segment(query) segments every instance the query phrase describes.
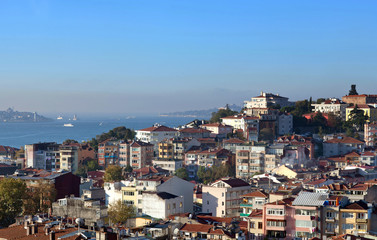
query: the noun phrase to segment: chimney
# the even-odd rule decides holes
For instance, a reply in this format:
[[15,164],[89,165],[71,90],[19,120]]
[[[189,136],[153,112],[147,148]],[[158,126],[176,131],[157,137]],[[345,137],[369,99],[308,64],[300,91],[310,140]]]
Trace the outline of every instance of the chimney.
[[50,234],[49,239],[50,240],[55,240],[55,233],[53,230]]

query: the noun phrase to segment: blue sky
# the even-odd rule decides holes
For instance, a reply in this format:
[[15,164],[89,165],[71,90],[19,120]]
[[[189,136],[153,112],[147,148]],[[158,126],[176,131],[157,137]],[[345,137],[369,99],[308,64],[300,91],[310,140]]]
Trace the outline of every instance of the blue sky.
[[243,101],[263,91],[278,93],[293,100],[314,97],[340,97],[348,92],[351,84],[357,84],[358,93],[377,93],[377,1],[330,1],[326,0],[300,1],[186,1],[100,0],[28,1],[1,0],[0,5],[0,110],[12,106],[20,110],[36,111],[44,113],[74,112],[111,114],[118,113],[154,113],[217,107],[230,103],[241,105]]

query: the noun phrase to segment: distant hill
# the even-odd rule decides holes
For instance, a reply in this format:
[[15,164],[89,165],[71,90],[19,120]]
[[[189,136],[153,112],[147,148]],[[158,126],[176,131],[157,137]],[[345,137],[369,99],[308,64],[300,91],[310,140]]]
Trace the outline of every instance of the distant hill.
[[11,108],[9,108],[5,111],[0,111],[0,122],[43,122],[52,121],[52,119],[48,118],[45,117],[34,112],[21,112],[15,111]]
[[[216,112],[220,109],[218,108],[211,108],[213,109],[201,110],[195,110],[185,111],[179,112],[165,113],[160,114],[160,116],[177,117],[192,117],[205,118],[209,118],[211,117],[213,112]],[[229,105],[229,108],[234,111],[241,111],[242,107],[241,107],[234,104],[233,105]]]

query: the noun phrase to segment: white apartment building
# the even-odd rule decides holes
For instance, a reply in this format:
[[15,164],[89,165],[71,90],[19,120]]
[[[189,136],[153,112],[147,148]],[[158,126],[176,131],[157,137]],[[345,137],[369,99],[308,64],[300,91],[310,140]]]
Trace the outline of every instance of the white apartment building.
[[250,192],[251,186],[246,182],[240,179],[235,179],[228,178],[224,179],[218,180],[210,185],[204,185],[202,188],[202,199],[203,203],[202,207],[202,211],[206,213],[212,213],[212,216],[221,217],[240,217],[240,205],[242,202],[242,198],[241,196],[249,192]]
[[158,152],[158,143],[165,139],[176,138],[174,137],[178,136],[178,131],[174,129],[164,126],[156,124],[152,127],[147,128],[139,130],[136,130],[136,139],[141,141],[143,142],[150,143],[154,145],[154,150]]
[[165,219],[170,215],[175,214],[184,213],[184,203],[183,196],[178,196],[165,192],[143,192],[142,198],[143,202],[143,208],[142,212],[145,214],[158,219]]
[[294,103],[288,101],[288,98],[280,96],[279,95],[279,94],[266,93],[262,91],[260,95],[261,96],[252,97],[250,101],[244,101],[244,106],[247,108],[267,108],[272,106],[273,105],[280,105],[281,107],[292,106],[294,105]]
[[343,102],[340,100],[336,98],[331,98],[319,104],[310,104],[314,107],[313,112],[330,113],[331,113],[342,118],[342,120],[345,120],[346,116],[346,109],[348,105],[348,104]]

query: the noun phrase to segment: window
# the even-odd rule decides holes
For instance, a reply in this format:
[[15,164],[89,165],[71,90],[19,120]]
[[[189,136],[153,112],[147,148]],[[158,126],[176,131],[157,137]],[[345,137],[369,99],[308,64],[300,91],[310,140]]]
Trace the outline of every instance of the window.
[[180,203],[180,208],[184,207],[183,206],[183,203],[181,201]]
[[311,228],[316,227],[316,221],[312,221],[300,220],[296,220],[296,227],[300,227]]
[[222,206],[224,206],[224,202],[222,202]]
[[258,229],[262,229],[263,223],[262,222],[258,222]]
[[173,209],[176,209],[176,203],[173,203]]
[[168,204],[167,207],[168,210],[170,210],[170,204]]
[[285,227],[285,221],[267,221],[267,226],[272,227]]
[[357,213],[357,218],[360,219],[367,219],[366,215],[368,214],[365,213]]
[[124,194],[124,195],[129,196],[134,196],[134,192],[129,191],[125,191]]
[[285,214],[284,209],[267,209],[267,215],[279,215],[281,216]]
[[342,228],[343,230],[352,229],[354,228],[354,225],[352,224],[342,224]]
[[354,214],[353,213],[349,213],[343,212],[342,214],[342,218],[354,218]]
[[130,200],[125,200],[124,203],[129,205],[133,205],[134,203],[134,201]]
[[315,216],[316,215],[316,211],[314,210],[297,209],[296,209],[295,212],[296,215],[312,216]]
[[251,222],[250,223],[250,228],[254,229],[255,227],[255,222],[253,221]]

